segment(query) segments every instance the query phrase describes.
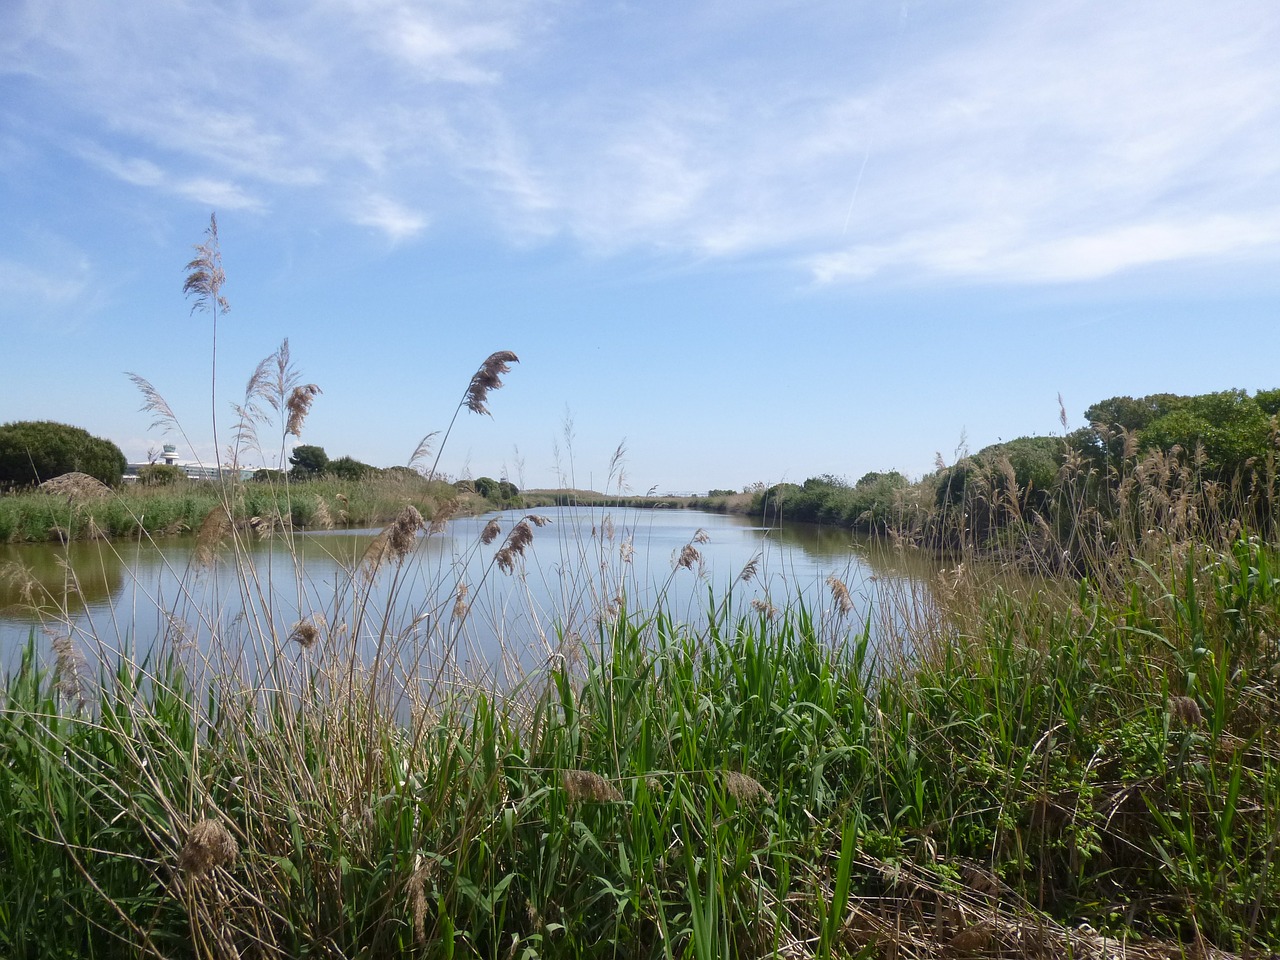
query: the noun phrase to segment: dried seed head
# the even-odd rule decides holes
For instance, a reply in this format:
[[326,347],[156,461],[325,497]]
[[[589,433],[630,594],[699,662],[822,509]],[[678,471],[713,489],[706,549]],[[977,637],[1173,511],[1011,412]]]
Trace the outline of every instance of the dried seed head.
[[503,545],[495,555],[495,560],[500,570],[512,575],[516,558],[523,556],[525,550],[533,541],[533,531],[531,522],[537,525],[537,520],[546,518],[537,518],[530,516],[519,521],[508,535]]
[[68,634],[53,637],[51,644],[55,657],[55,673],[57,689],[61,696],[83,708],[86,702],[88,667],[85,657]]
[[425,523],[419,511],[411,505],[406,505],[395,519],[375,537],[366,550],[362,559],[362,566],[370,573],[389,558],[399,563],[412,551],[416,543],[416,533],[425,527]]
[[1175,719],[1184,726],[1199,726],[1203,720],[1202,712],[1196,700],[1187,696],[1178,696],[1169,698],[1168,705],[1168,712],[1171,718]]
[[853,611],[854,604],[845,583],[833,574],[827,577],[826,582],[830,589],[833,600],[840,615],[847,615]]
[[699,528],[694,535],[691,542],[701,544],[709,542],[710,537],[706,530],[702,528]]
[[316,395],[323,391],[315,384],[305,384],[294,388],[286,402],[287,418],[286,433],[298,437]]
[[424,944],[427,938],[425,924],[427,909],[427,903],[425,893],[425,882],[429,873],[428,863],[424,861],[417,866],[407,882],[407,896],[408,904],[412,918],[415,938],[419,944]]
[[451,518],[456,514],[461,504],[460,498],[455,497],[444,500],[435,507],[428,529],[428,534],[434,534],[442,532]]
[[231,520],[223,504],[218,504],[210,510],[204,519],[197,534],[196,545],[192,555],[192,563],[197,567],[208,567],[213,564],[217,551],[232,528]]
[[771,803],[773,798],[771,794],[756,780],[748,775],[735,771],[728,771],[724,773],[723,783],[725,791],[740,803],[751,804],[758,802]]
[[763,615],[770,620],[775,620],[778,616],[778,610],[773,604],[764,599],[756,598],[751,601],[751,607],[759,613]]
[[473,412],[481,414],[490,414],[485,403],[489,391],[500,389],[502,385],[501,377],[510,371],[510,364],[518,361],[518,357],[511,351],[500,351],[491,354],[474,374],[464,397],[464,404]]
[[320,633],[318,625],[311,619],[296,622],[287,640],[294,642],[305,649],[311,648],[318,640]]
[[468,611],[468,605],[466,600],[469,590],[468,584],[460,581],[457,587],[455,603],[453,607],[452,615],[454,619],[461,620],[465,618]]
[[691,569],[701,561],[701,555],[692,543],[686,543],[682,549],[675,562],[675,567],[680,568]]
[[220,821],[212,819],[203,819],[194,825],[180,854],[180,865],[184,871],[196,876],[203,875],[216,868],[233,866],[238,856],[239,847],[235,839]]
[[486,525],[483,530],[480,538],[482,543],[486,545],[490,544],[500,535],[501,529],[501,525],[497,519],[492,519]]
[[744,566],[740,572],[737,580],[741,582],[749,582],[755,578],[758,572],[758,568],[761,561],[761,555],[757,553]]
[[620,802],[623,798],[619,790],[609,781],[602,776],[591,771],[579,770],[565,770],[562,775],[562,783],[570,802],[590,801],[595,802]]
[[200,310],[225,313],[231,308],[220,292],[225,281],[220,252],[216,215],[211,214],[209,226],[206,230],[205,242],[195,246],[196,256],[185,266],[188,273],[183,286],[184,295],[195,295],[192,311]]

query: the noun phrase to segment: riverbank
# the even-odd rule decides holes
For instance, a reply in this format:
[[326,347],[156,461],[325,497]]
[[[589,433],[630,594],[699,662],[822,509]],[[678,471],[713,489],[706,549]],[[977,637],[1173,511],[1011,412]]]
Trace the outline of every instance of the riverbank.
[[[122,952],[174,956],[631,956],[1070,956],[1274,953],[1280,946],[1280,645],[1280,571],[1276,547],[1242,537],[1222,549],[1189,542],[1114,571],[1122,590],[1084,583],[999,588],[970,565],[939,576],[932,605],[906,595],[872,613],[888,628],[878,649],[835,580],[823,608],[757,609],[736,618],[722,593],[707,627],[680,626],[663,608],[600,611],[599,633],[563,637],[555,656],[501,690],[466,672],[458,657],[420,663],[406,703],[387,671],[417,649],[409,624],[384,624],[387,644],[373,663],[352,661],[345,622],[310,620],[274,640],[243,620],[224,644],[273,651],[273,674],[250,684],[181,651],[98,675],[64,648],[50,671],[33,656],[4,683],[0,780],[2,951],[15,956],[84,955],[93,941]],[[453,622],[470,616],[463,592]],[[392,564],[381,575],[412,577]]]
[[168,485],[152,487],[131,485],[107,490],[96,496],[61,496],[35,491],[0,495],[0,542],[12,543],[102,539],[157,538],[196,532],[215,509],[229,502],[233,520],[264,534],[283,529],[322,529],[381,525],[392,519],[406,505],[413,505],[429,520],[443,508],[451,515],[483,513],[508,505],[440,481],[431,482],[409,471],[357,480],[325,479],[234,483],[225,490],[217,483],[184,480]]

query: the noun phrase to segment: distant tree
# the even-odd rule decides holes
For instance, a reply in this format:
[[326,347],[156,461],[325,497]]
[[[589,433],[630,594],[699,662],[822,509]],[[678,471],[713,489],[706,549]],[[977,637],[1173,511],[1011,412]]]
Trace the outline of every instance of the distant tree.
[[0,426],[0,487],[18,487],[34,485],[69,472],[82,472],[112,486],[120,484],[127,465],[123,452],[111,441],[96,437],[81,428],[50,421],[17,421]]
[[1192,456],[1199,452],[1203,455],[1202,470],[1208,475],[1225,479],[1261,461],[1267,454],[1271,438],[1271,419],[1259,403],[1243,389],[1187,397],[1173,410],[1152,421],[1140,434],[1141,448],[1168,450],[1176,445]]
[[291,475],[296,479],[309,479],[323,476],[329,465],[329,458],[322,447],[314,445],[299,445],[294,449],[293,454],[289,457],[289,461],[292,466]]
[[357,460],[349,456],[345,456],[329,461],[326,472],[343,480],[360,480],[377,470],[370,465]]
[[174,465],[153,463],[139,468],[137,476],[139,484],[145,486],[164,486],[177,483],[186,479],[186,474],[182,469]]
[[499,482],[491,478],[482,476],[474,480],[473,484],[475,492],[486,499],[500,499],[500,493]]
[[855,489],[861,489],[883,483],[891,487],[902,487],[908,484],[907,477],[895,470],[886,472],[869,472],[863,475],[855,484]]
[[734,495],[735,491],[731,489],[719,488],[712,488],[707,495],[709,497],[726,497]]
[[265,468],[260,468],[252,474],[251,480],[255,482],[268,483],[276,483],[283,482],[286,477],[286,473],[280,470]]
[[518,497],[520,492],[517,486],[509,480],[504,479],[499,482],[499,488],[498,493],[502,500],[507,501],[513,500]]

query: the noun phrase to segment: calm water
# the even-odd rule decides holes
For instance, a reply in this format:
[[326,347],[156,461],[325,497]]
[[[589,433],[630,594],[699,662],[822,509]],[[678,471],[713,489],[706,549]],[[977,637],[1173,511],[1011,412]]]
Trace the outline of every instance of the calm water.
[[[239,562],[226,550],[211,570],[192,569],[193,542],[40,544],[0,546],[0,562],[10,574],[0,581],[0,665],[12,670],[33,632],[42,651],[58,635],[71,635],[82,648],[143,653],[165,642],[207,648],[215,635],[221,648],[250,652],[257,637],[286,635],[303,616],[370,654],[391,634],[399,653],[448,644],[460,661],[493,662],[501,653],[520,661],[545,658],[565,633],[593,637],[599,615],[623,597],[632,609],[644,609],[660,597],[674,617],[691,623],[706,618],[710,593],[721,603],[732,584],[732,607],[744,610],[754,599],[781,607],[802,597],[816,613],[834,616],[826,576],[833,574],[845,581],[858,606],[853,615],[860,622],[880,593],[929,576],[931,562],[909,558],[836,529],[797,525],[763,528],[742,517],[683,510],[552,508],[538,511],[552,522],[538,530],[514,576],[500,572],[492,561],[502,539],[486,547],[478,542],[483,526],[496,515],[506,536],[520,511],[453,521],[443,533],[420,537],[413,555],[400,567],[385,566],[372,577],[361,571],[360,559],[377,530],[311,532],[294,536],[292,553],[284,538],[245,543]],[[31,609],[12,573],[19,566],[42,593],[64,600],[66,614]],[[691,569],[676,567],[675,560],[700,529],[699,560]],[[459,583],[466,584],[469,613],[461,623],[452,616]],[[754,558],[758,572],[748,583],[737,578]]]

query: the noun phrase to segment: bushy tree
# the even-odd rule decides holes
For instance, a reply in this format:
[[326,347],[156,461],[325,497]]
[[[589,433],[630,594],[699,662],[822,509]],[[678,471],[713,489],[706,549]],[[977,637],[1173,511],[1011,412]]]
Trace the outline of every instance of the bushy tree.
[[112,486],[120,484],[127,465],[123,452],[111,441],[96,437],[81,428],[50,421],[17,421],[0,426],[0,487],[16,487],[31,486],[69,472],[81,472]]
[[162,486],[174,484],[186,479],[186,474],[181,468],[170,464],[150,464],[138,469],[138,483],[144,486]]
[[347,480],[359,480],[375,472],[377,469],[350,456],[343,456],[328,462],[326,472],[340,479]]
[[329,459],[323,447],[303,444],[296,447],[288,460],[292,466],[291,474],[296,479],[306,479],[317,478],[324,475],[329,465]]

